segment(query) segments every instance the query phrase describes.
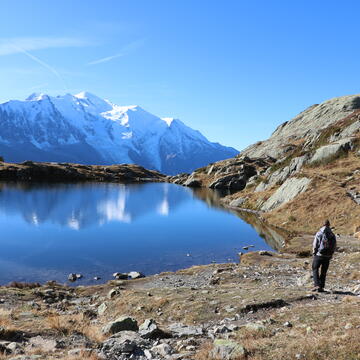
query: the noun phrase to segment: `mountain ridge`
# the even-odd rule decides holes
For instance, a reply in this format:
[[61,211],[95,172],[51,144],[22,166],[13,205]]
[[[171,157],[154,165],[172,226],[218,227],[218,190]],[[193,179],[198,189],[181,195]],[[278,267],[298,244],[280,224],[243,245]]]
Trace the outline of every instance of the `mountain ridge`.
[[0,121],[2,130],[0,136],[0,151],[7,161],[20,162],[25,160],[65,162],[108,165],[119,163],[136,164],[170,174],[182,172],[190,172],[199,166],[203,166],[211,162],[231,157],[238,153],[235,149],[208,141],[200,132],[192,129],[178,119],[157,117],[137,105],[121,106],[100,98],[88,92],[82,92],[75,95],[51,96],[41,93],[33,93],[25,101],[11,100],[0,105]]

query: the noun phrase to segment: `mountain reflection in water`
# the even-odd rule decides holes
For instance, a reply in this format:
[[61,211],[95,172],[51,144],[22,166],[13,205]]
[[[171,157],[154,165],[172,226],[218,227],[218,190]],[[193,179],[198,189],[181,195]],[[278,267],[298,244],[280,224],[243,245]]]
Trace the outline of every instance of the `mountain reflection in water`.
[[129,185],[98,183],[68,184],[29,184],[1,183],[0,188],[0,285],[13,280],[20,281],[38,281],[43,282],[51,279],[64,282],[69,272],[83,273],[85,278],[76,284],[94,283],[93,276],[100,276],[104,282],[109,279],[114,271],[127,272],[134,270],[150,274],[166,271],[172,271],[194,265],[215,262],[238,262],[238,253],[245,245],[253,245],[255,250],[278,249],[283,239],[267,228],[258,219],[222,208],[219,204],[219,194],[210,190],[202,189],[194,192],[190,189],[172,184],[160,183],[133,184]]
[[165,217],[187,198],[184,193],[192,193],[188,188],[174,187],[169,191],[170,184],[162,184],[154,191],[152,184],[130,185],[85,183],[87,184],[51,184],[47,185],[39,184],[35,185],[23,184],[2,184],[0,192],[0,211],[7,214],[21,214],[24,220],[30,224],[37,225],[49,222],[77,230],[93,225],[102,225],[112,221],[130,223],[148,213],[154,212]]

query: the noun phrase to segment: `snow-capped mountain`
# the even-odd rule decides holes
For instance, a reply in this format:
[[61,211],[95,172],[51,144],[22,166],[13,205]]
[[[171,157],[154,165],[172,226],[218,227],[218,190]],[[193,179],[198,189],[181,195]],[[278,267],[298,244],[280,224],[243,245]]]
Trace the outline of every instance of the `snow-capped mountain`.
[[54,97],[43,94],[32,94],[25,101],[13,100],[0,104],[0,154],[7,161],[19,162],[24,160],[70,162],[92,164],[134,163],[169,174],[188,172],[212,162],[235,156],[239,152],[233,148],[210,142],[199,132],[190,128],[177,119],[157,117],[138,106],[119,106],[86,92],[75,95],[68,94]]

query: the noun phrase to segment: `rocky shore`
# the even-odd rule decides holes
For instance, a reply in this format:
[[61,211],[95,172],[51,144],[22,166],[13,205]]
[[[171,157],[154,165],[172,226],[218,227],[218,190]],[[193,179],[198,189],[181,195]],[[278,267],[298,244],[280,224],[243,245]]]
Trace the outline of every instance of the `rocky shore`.
[[100,165],[85,165],[69,163],[53,163],[26,161],[22,163],[12,163],[0,162],[0,181],[42,182],[83,182],[87,181],[100,182],[117,182],[121,183],[166,181],[166,176],[156,171],[148,170],[138,165],[126,164],[104,166]]
[[44,359],[106,359],[110,360],[129,359],[141,360],[152,359],[198,359],[357,359],[360,353],[358,338],[360,327],[360,245],[357,239],[349,237],[340,237],[338,250],[330,266],[326,293],[313,293],[310,274],[311,263],[310,252],[303,251],[311,246],[311,236],[300,236],[290,239],[280,253],[262,251],[258,252],[245,251],[240,255],[239,263],[217,264],[198,266],[174,272],[127,280],[114,280],[102,285],[72,287],[51,282],[44,285],[15,283],[0,287],[0,347],[1,359],[21,360]]

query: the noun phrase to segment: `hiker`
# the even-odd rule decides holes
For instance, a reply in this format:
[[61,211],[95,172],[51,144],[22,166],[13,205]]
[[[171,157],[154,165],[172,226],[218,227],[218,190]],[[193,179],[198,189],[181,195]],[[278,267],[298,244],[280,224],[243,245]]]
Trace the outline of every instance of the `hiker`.
[[[330,260],[336,248],[336,237],[330,228],[330,224],[329,220],[326,220],[323,227],[316,233],[313,243],[313,264],[312,262],[313,278],[315,287],[312,291],[324,292],[325,282],[326,278],[326,274],[329,266]],[[319,274],[319,268],[320,270],[320,277]]]

